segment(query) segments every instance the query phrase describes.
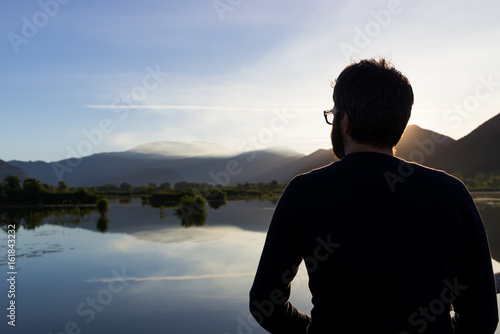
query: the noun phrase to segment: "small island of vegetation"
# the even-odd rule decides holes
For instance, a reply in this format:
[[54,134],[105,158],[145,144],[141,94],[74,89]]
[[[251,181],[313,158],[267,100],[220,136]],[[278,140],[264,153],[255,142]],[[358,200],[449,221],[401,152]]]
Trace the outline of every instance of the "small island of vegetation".
[[98,230],[103,232],[107,231],[109,224],[107,213],[109,209],[109,198],[117,198],[122,202],[129,202],[134,197],[141,197],[143,205],[149,205],[159,209],[162,216],[166,208],[175,208],[175,214],[181,221],[181,225],[187,227],[203,225],[206,219],[206,210],[207,206],[215,210],[226,204],[228,200],[241,200],[266,199],[276,203],[285,186],[273,181],[266,183],[247,183],[230,186],[221,186],[204,183],[178,182],[173,187],[168,182],[158,185],[151,183],[146,186],[134,186],[124,182],[120,186],[109,184],[91,188],[84,187],[74,188],[70,187],[64,182],[59,182],[57,187],[45,184],[33,178],[27,178],[22,181],[16,176],[7,176],[0,184],[0,223],[17,224],[22,221],[27,228],[35,228],[41,224],[49,217],[61,217],[61,219],[55,219],[57,223],[70,222],[75,225],[79,224],[82,219],[87,219],[92,212],[98,211],[100,215],[98,221]]

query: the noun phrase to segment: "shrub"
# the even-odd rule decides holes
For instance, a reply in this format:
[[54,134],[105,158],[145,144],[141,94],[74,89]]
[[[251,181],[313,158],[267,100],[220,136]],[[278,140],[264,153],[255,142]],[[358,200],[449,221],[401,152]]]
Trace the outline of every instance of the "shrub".
[[103,197],[104,198],[101,198],[97,201],[96,206],[97,210],[102,214],[104,214],[108,212],[109,208],[109,202],[107,198]]

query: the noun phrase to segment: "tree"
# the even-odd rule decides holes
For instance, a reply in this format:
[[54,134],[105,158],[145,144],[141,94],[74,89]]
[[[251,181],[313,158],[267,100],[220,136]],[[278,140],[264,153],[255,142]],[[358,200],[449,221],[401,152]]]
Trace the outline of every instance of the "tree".
[[[150,188],[147,186],[141,185],[143,186],[140,186],[134,187],[134,191],[138,193],[145,193],[150,192]],[[128,193],[131,195],[131,192]]]
[[184,181],[180,182],[179,182],[174,185],[174,189],[177,190],[177,191],[190,189],[190,186],[188,182]]
[[271,190],[275,190],[279,188],[279,184],[278,181],[274,180],[270,182],[269,186]]
[[48,191],[51,192],[56,192],[57,190],[58,189],[54,186],[44,183],[42,183],[43,188]]
[[60,181],[57,188],[57,191],[62,192],[67,192],[71,189],[70,188],[64,181]]
[[3,182],[5,185],[5,190],[7,194],[8,194],[15,191],[21,190],[20,179],[16,176],[10,175],[5,177]]
[[103,197],[97,201],[96,206],[97,209],[101,214],[102,215],[108,212],[109,208],[109,202],[107,198]]
[[489,180],[488,181],[488,186],[492,187],[493,188],[500,189],[500,176],[491,175]]
[[34,194],[38,194],[44,191],[45,189],[41,183],[37,180],[33,178],[28,178],[23,181],[23,190],[26,192]]
[[159,185],[158,190],[163,191],[170,191],[171,189],[171,184],[169,182],[165,182]]
[[121,189],[119,187],[113,184],[106,184],[103,186],[98,187],[98,190],[101,191],[107,191],[111,192],[118,191]]
[[181,225],[185,227],[197,226],[201,226],[205,224],[206,220],[206,200],[202,197],[198,195],[190,196],[186,195],[181,198],[180,203],[174,214],[181,220]]
[[16,201],[18,202],[22,202],[25,204],[41,204],[44,196],[47,192],[41,183],[37,180],[33,178],[26,178],[23,182],[22,198],[17,198]]
[[130,184],[125,182],[120,185],[120,190],[122,191],[126,191],[130,192],[134,190],[134,186],[133,186]]

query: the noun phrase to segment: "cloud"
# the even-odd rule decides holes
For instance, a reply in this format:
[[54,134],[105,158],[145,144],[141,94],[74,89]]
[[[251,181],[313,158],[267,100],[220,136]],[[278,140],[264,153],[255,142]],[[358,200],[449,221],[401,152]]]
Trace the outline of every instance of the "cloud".
[[[142,109],[154,111],[159,110],[187,110],[194,111],[198,110],[221,111],[239,111],[262,112],[272,112],[278,110],[278,108],[262,108],[240,107],[214,106],[192,105],[126,105],[84,105],[84,107],[92,109],[109,109],[113,110],[118,109]],[[310,109],[293,109],[289,111],[297,112],[310,111]]]
[[[83,110],[112,110],[111,103],[143,81],[146,66],[159,66],[170,74],[157,90],[150,92],[143,105],[129,106],[135,117],[120,123],[99,150],[115,151],[129,134],[141,141],[128,144],[127,148],[147,141],[170,140],[202,140],[234,145],[266,128],[266,114],[284,106],[298,113],[296,125],[288,127],[268,145],[297,144],[307,148],[301,152],[312,152],[320,143],[296,142],[294,138],[312,138],[324,129],[320,112],[332,104],[330,83],[349,62],[340,49],[341,42],[354,44],[355,28],[364,29],[368,23],[375,20],[372,13],[387,9],[389,1],[379,0],[362,5],[358,2],[283,0],[230,1],[234,9],[225,13],[225,20],[221,21],[211,1],[162,2],[157,0],[142,2],[124,0],[119,8],[113,2],[101,1],[98,8],[92,1],[64,8],[53,23],[43,28],[44,33],[24,46],[21,58],[8,51],[3,91],[7,92],[0,117],[4,124],[25,124],[27,119],[38,126],[21,131],[15,126],[6,127],[1,139],[15,138],[19,143],[4,148],[3,159],[29,159],[56,160],[64,158],[66,144],[81,140],[80,127],[92,128],[100,115],[80,112],[74,117],[75,106],[84,106]],[[445,112],[474,92],[478,77],[492,75],[499,81],[497,61],[500,51],[497,39],[500,28],[496,17],[500,4],[494,1],[484,1],[480,5],[465,1],[422,2],[401,0],[403,11],[395,16],[352,59],[387,55],[410,78],[416,94],[415,108]],[[414,121],[432,130],[445,129],[445,134],[459,138],[497,113],[500,94],[495,93],[457,129],[450,129],[439,114],[427,116],[420,112]],[[20,32],[23,16],[31,17],[37,6],[17,4],[2,15],[3,30]],[[57,142],[44,135],[48,128]],[[325,129],[325,144],[329,136]]]
[[140,277],[128,277],[124,278],[120,277],[106,278],[108,277],[100,278],[92,278],[87,280],[86,282],[91,283],[105,283],[119,281],[132,281],[136,282],[151,281],[176,281],[193,280],[197,280],[219,278],[235,278],[251,276],[256,274],[253,272],[248,272],[244,273],[228,273],[214,274],[194,275],[172,276],[162,276]]

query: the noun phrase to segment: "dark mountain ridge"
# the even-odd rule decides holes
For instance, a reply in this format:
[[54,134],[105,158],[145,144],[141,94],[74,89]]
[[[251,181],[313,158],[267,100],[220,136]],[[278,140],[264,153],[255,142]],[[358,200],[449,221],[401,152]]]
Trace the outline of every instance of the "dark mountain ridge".
[[0,181],[4,179],[6,177],[12,175],[12,176],[16,176],[21,180],[28,178],[28,173],[24,170],[23,169],[11,164],[6,162],[2,160],[0,160]]
[[460,174],[465,177],[474,177],[477,173],[482,173],[486,175],[500,175],[500,114],[499,114],[482,124],[466,136],[451,144],[446,149],[440,148],[435,154],[430,157],[428,162],[430,166],[447,171],[451,173]]
[[[119,185],[124,182],[137,186],[152,182],[159,184],[166,182],[173,184],[183,181],[204,183],[233,184],[248,182],[268,182],[274,180],[284,184],[296,175],[331,163],[337,160],[331,149],[320,149],[306,156],[287,148],[272,149],[241,153],[233,156],[190,156],[187,151],[183,157],[176,153],[189,146],[183,145],[177,150],[172,143],[159,143],[157,148],[153,142],[125,152],[101,153],[79,159],[68,159],[50,163],[41,161],[29,162],[18,161],[0,162],[0,175],[15,175],[22,178],[31,177],[51,185],[56,185],[62,180],[71,186],[95,186],[107,184]],[[500,175],[500,113],[481,125],[465,137],[456,140],[438,133],[412,125],[408,126],[396,148],[396,156],[434,168],[441,169],[447,172],[472,177],[477,173],[488,175]],[[203,143],[214,153],[219,147]],[[172,152],[176,156],[169,156],[167,152]]]
[[176,183],[181,181],[196,182],[230,183],[266,181],[261,176],[294,160],[305,156],[296,152],[273,150],[262,150],[244,153],[231,157],[190,157],[174,158],[162,155],[128,152],[101,153],[79,159],[68,159],[50,163],[38,161],[34,162],[10,161],[11,165],[27,170],[30,177],[35,178],[46,184],[55,185],[62,181],[73,187],[86,186],[95,186],[107,184],[113,184],[118,185],[125,182],[138,186],[153,182],[159,184],[165,182]]

